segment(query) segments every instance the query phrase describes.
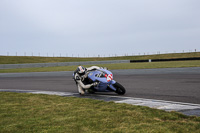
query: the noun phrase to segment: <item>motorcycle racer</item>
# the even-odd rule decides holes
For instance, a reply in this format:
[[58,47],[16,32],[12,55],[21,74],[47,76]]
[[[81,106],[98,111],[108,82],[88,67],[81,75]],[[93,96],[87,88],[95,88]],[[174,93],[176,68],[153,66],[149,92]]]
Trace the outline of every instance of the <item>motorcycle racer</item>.
[[87,80],[86,82],[89,72],[90,71],[98,69],[100,69],[100,67],[96,66],[94,66],[86,68],[82,66],[80,66],[75,70],[73,75],[74,75],[73,79],[74,79],[77,85],[79,94],[82,95],[86,94],[85,93],[84,89],[87,90],[93,86],[95,86],[99,83],[95,82],[90,84],[87,83]]

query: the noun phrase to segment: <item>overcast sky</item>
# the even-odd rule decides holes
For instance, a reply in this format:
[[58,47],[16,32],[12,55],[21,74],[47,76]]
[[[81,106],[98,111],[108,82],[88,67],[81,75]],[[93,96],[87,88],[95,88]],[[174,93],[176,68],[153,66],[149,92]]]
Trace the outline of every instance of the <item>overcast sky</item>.
[[61,56],[73,56],[95,56],[100,55],[102,56],[132,54],[139,54],[147,53],[151,54],[160,51],[161,53],[170,52],[194,51],[196,49],[200,52],[200,0],[0,0],[0,55],[16,55],[14,54],[23,55],[26,51],[26,55],[37,55],[40,53],[41,56],[52,56]]

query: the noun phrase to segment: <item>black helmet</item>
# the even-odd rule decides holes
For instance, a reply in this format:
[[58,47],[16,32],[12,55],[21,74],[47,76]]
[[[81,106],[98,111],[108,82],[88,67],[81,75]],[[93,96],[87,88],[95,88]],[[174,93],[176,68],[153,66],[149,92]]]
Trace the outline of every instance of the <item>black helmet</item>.
[[76,69],[78,70],[78,74],[80,75],[84,75],[86,70],[87,69],[82,66],[80,66]]

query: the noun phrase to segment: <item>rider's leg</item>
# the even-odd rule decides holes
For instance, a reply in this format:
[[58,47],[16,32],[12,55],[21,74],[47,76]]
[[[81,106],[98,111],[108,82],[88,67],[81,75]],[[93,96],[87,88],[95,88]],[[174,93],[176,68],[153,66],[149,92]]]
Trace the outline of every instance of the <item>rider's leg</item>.
[[78,84],[78,90],[80,95],[84,95],[85,93],[82,87]]

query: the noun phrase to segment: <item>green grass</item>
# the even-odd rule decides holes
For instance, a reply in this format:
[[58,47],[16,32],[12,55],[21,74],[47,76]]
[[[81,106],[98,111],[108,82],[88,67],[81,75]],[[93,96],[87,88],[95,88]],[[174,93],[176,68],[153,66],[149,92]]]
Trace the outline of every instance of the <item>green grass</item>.
[[119,104],[112,102],[107,102],[95,100],[78,98],[72,97],[65,97],[45,95],[32,94],[16,93],[4,92],[0,92],[0,132],[4,133],[9,132],[17,133],[26,132],[68,132],[79,133],[88,132],[86,133],[94,132],[98,132],[102,133],[107,132],[114,132],[118,133],[119,132],[143,132],[147,133],[154,132],[161,132],[159,133],[168,132],[185,132],[200,133],[200,117],[193,116],[193,117],[186,116],[182,114],[174,112],[167,112],[160,110],[148,108],[149,107],[136,106],[125,104]]
[[31,63],[45,63],[62,62],[73,62],[90,61],[95,61],[112,60],[135,60],[152,59],[164,59],[181,58],[196,57],[200,57],[200,52],[194,52],[190,53],[184,53],[166,54],[151,55],[135,56],[127,56],[115,57],[111,57],[89,58],[85,58],[67,57],[43,57],[25,56],[0,56],[0,64],[14,64]]
[[[99,66],[107,67],[109,70],[126,69],[143,69],[160,68],[172,68],[189,67],[200,67],[200,61],[173,61],[169,62],[162,62],[140,63],[129,63],[111,64],[99,64],[101,65],[96,64]],[[78,67],[76,66],[62,66],[58,67],[47,67],[35,68],[31,68],[13,69],[0,69],[0,73],[10,73],[27,72],[42,72],[59,71],[73,71]],[[90,65],[85,65],[85,67],[88,67],[92,65]]]

